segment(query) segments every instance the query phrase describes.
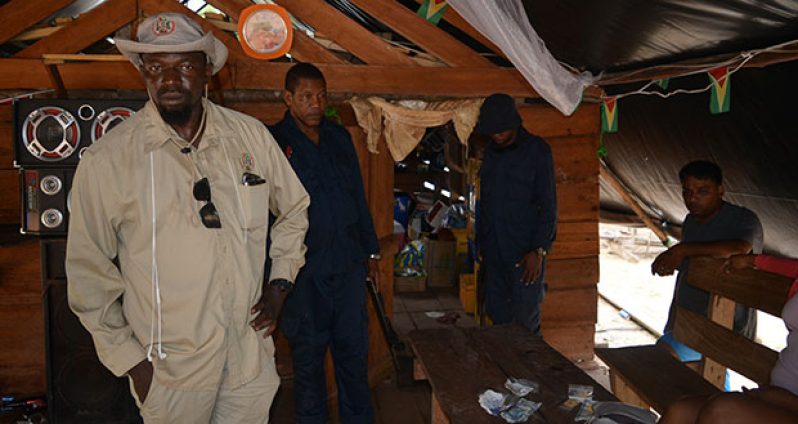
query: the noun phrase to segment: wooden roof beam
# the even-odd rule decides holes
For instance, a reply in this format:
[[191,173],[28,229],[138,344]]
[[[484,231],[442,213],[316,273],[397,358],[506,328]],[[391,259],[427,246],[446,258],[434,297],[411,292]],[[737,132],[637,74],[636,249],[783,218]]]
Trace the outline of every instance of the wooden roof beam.
[[495,65],[441,29],[415,14],[411,10],[392,0],[349,0],[363,11],[389,27],[429,53],[441,59],[450,66],[473,67],[491,67]]
[[[505,57],[505,56],[501,49],[490,40],[477,30],[460,15],[453,7],[449,6],[444,12],[442,18],[450,24],[469,36],[501,57]],[[420,6],[423,2],[423,0],[415,0]]]
[[207,3],[220,10],[234,21],[238,22],[241,11],[247,7],[254,5],[251,1],[247,0],[208,0]]
[[137,17],[137,0],[109,0],[90,11],[82,15],[76,20],[66,25],[59,31],[39,41],[27,48],[17,53],[14,57],[23,58],[37,58],[48,53],[62,53],[66,54],[79,52],[131,22]]
[[347,62],[318,43],[302,31],[294,31],[292,45],[289,53],[292,57],[301,62],[314,63],[326,63],[343,64]]
[[277,4],[284,7],[294,16],[317,29],[327,37],[366,63],[374,65],[390,65],[415,66],[415,62],[410,58],[394,48],[389,44],[322,0],[276,0]]
[[[409,67],[317,64],[327,79],[329,92],[337,93],[366,95],[373,94],[404,96],[477,97],[500,91],[518,97],[540,97],[515,69],[495,67],[491,68]],[[68,62],[56,65],[66,90],[87,89],[143,89],[142,78],[131,64],[123,62],[96,62],[80,63]],[[282,62],[265,62],[246,59],[229,66],[233,79],[222,79],[224,89],[260,90],[283,90],[285,73],[293,64]],[[0,59],[0,89],[26,89],[51,88],[52,84],[42,61],[33,59]],[[26,69],[25,73],[21,75],[19,69]]]
[[[415,67],[344,65],[317,65],[326,77],[328,91],[335,93],[348,93],[362,95],[374,94],[404,96],[479,97],[498,92],[504,92],[517,97],[540,97],[517,70],[497,67],[490,68],[478,67],[462,68],[440,67]],[[245,62],[237,64],[235,72],[237,89],[282,89],[285,74],[292,64],[286,63],[269,63],[267,69],[258,63]]]
[[10,40],[11,42],[20,41],[24,41],[39,40],[48,36],[62,29],[64,25],[58,25],[54,26],[50,26],[30,29],[16,36]]
[[12,0],[0,7],[0,45],[4,43],[61,9],[70,4],[73,0]]
[[52,86],[48,72],[41,60],[27,59],[0,59],[0,86],[3,89],[29,89],[34,88],[38,89],[45,88],[52,88]]

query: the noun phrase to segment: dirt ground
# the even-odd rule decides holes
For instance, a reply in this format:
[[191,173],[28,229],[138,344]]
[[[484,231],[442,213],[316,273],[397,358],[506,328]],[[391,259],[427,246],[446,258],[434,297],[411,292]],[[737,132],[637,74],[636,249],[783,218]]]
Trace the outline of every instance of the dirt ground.
[[[599,294],[607,300],[600,300],[595,342],[597,346],[618,347],[653,343],[660,334],[666,322],[676,277],[661,277],[650,275],[650,264],[665,248],[648,228],[636,228],[607,224],[600,224],[601,245]],[[757,334],[760,342],[779,352],[785,346],[787,331],[780,318],[759,312]],[[733,372],[731,379],[732,389],[737,390],[742,386],[753,388],[756,384]]]

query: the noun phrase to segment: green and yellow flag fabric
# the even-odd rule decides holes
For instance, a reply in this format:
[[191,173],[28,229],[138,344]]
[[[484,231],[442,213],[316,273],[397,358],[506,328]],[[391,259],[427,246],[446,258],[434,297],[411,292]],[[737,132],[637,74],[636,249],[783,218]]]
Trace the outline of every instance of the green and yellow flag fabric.
[[608,97],[603,99],[601,106],[601,129],[602,133],[610,133],[617,132],[618,126],[617,101],[615,97]]
[[424,0],[417,13],[420,16],[433,24],[437,25],[448,7],[446,0]]
[[728,72],[728,67],[725,66],[708,71],[709,78],[712,84],[710,104],[710,110],[712,114],[716,114],[729,112],[730,108],[730,75]]

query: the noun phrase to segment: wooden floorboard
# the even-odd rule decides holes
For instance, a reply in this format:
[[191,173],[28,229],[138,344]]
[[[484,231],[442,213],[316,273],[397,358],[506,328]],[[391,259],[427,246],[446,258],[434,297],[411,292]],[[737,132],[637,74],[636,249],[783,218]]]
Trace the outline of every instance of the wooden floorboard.
[[387,381],[373,389],[373,395],[376,417],[374,421],[378,424],[403,424],[430,423],[430,386],[425,382],[419,382],[410,387],[400,388],[391,382]]
[[[455,288],[437,288],[417,293],[397,293],[394,298],[394,316],[391,323],[401,339],[406,339],[408,332],[421,328],[444,328],[454,325],[460,327],[471,327],[476,325],[472,317],[464,313]],[[398,387],[393,380],[389,378],[372,388],[372,401],[375,411],[375,424],[425,424],[431,422],[431,390],[428,382],[420,381],[408,387]],[[284,379],[272,406],[270,424],[294,424],[293,379]],[[426,312],[456,313],[458,317],[454,324],[446,324],[426,315]],[[330,423],[338,423],[337,417],[330,417]]]
[[[375,424],[425,424],[430,422],[430,412],[431,408],[430,397],[430,386],[425,382],[418,382],[408,387],[399,387],[391,380],[385,380],[372,389],[372,401],[375,411]],[[294,398],[293,380],[284,380],[272,404],[270,422],[272,424],[294,424]],[[330,422],[335,423],[341,422],[335,417],[331,417]]]

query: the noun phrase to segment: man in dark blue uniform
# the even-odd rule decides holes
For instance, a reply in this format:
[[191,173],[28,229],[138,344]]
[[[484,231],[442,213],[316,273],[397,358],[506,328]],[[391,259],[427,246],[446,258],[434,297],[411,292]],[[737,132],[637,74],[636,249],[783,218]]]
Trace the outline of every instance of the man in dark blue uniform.
[[557,208],[553,161],[550,146],[542,139],[527,132],[523,127],[513,99],[505,94],[493,94],[487,98],[481,107],[476,130],[489,138],[480,172],[480,196],[477,214],[477,239],[482,259],[483,279],[486,311],[495,324],[518,323],[535,333],[540,334],[540,308],[545,292],[544,274],[545,260],[556,235]]
[[325,118],[326,83],[322,73],[313,65],[301,63],[291,68],[286,76],[284,96],[288,109],[283,119],[270,129],[310,196],[311,204],[308,210],[309,228],[305,242],[307,246],[306,261],[282,312],[280,327],[292,348],[297,423],[327,423],[327,395],[324,368],[324,356],[329,346],[334,360],[340,416],[344,423],[372,423],[373,415],[367,372],[368,337],[366,303],[366,278],[372,278],[377,284],[379,246],[367,205],[358,161],[350,135],[345,128]]

